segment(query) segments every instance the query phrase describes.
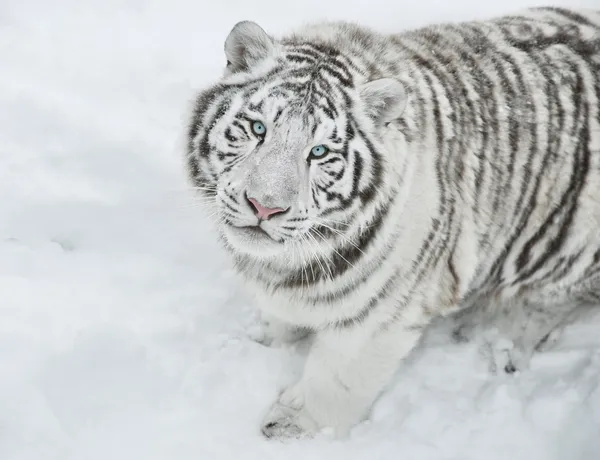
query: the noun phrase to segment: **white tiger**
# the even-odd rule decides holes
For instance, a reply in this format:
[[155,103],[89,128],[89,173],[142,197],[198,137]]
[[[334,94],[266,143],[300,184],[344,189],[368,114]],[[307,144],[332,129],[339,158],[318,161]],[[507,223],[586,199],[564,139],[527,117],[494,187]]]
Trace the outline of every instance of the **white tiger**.
[[439,25],[389,36],[348,23],[318,23],[277,41],[252,21],[237,23],[224,43],[227,65],[221,80],[199,93],[189,129],[187,164],[192,182],[217,217],[221,240],[234,259],[235,267],[257,294],[261,310],[268,316],[272,341],[294,340],[311,331],[313,343],[301,380],[283,392],[263,420],[262,431],[267,437],[309,436],[328,426],[341,436],[367,416],[372,405],[434,317],[473,310],[490,315],[505,313],[496,325],[515,346],[505,365],[508,373],[521,364],[558,328],[577,305],[600,301],[600,12],[538,7],[489,21]]

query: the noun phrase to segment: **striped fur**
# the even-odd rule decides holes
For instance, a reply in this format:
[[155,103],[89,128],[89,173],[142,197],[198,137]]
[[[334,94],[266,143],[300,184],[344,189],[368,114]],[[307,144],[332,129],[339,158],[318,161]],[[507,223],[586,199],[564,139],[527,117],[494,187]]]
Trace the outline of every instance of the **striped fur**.
[[[537,8],[488,21],[439,25],[389,36],[344,22],[311,25],[282,40],[274,40],[250,22],[235,27],[226,43],[228,66],[219,82],[200,92],[190,125],[187,159],[192,184],[217,213],[222,241],[280,335],[290,327],[303,327],[316,333],[302,380],[282,394],[263,423],[264,434],[281,437],[314,432],[319,426],[332,426],[342,433],[363,417],[402,359],[413,347],[433,317],[476,308],[487,313],[514,312],[517,320],[499,322],[501,330],[527,356],[580,305],[600,301],[600,11],[574,11],[556,8]],[[258,222],[244,197],[250,191],[270,206],[289,207],[289,211],[261,223],[263,232],[247,229]],[[326,144],[331,152],[323,159],[310,158],[311,147]],[[264,139],[253,134],[251,122],[261,120],[268,129]]]

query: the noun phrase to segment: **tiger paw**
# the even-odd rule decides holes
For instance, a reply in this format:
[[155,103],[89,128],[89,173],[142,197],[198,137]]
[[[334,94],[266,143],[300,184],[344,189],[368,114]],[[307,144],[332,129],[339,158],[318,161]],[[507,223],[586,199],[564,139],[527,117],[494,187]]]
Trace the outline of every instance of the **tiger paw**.
[[270,409],[261,426],[261,431],[264,436],[269,439],[276,439],[281,440],[311,438],[316,434],[316,425],[304,410],[286,406],[276,401]]
[[531,358],[533,353],[533,349],[529,349],[518,342],[505,338],[495,338],[497,339],[485,341],[484,350],[484,355],[488,357],[490,372],[495,374],[499,374],[503,372],[507,374],[514,374],[528,369]]
[[278,399],[271,407],[263,421],[261,428],[263,435],[268,438],[281,440],[293,438],[299,439],[304,438],[310,438],[314,436],[318,428],[316,423],[305,410],[304,405],[304,401],[301,381],[291,386],[281,393]]

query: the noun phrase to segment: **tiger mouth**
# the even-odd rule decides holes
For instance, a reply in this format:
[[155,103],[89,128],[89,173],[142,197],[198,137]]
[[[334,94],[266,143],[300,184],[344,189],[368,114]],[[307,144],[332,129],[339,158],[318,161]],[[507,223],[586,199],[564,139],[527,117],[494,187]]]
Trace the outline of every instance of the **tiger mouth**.
[[249,226],[245,226],[237,227],[239,229],[246,232],[248,235],[252,235],[257,237],[261,237],[261,236],[270,238],[272,239],[268,233],[259,225],[253,225]]
[[274,238],[265,230],[259,225],[250,225],[240,226],[230,225],[230,230],[237,234],[237,235],[249,240],[249,243],[274,243],[281,244],[284,242]]

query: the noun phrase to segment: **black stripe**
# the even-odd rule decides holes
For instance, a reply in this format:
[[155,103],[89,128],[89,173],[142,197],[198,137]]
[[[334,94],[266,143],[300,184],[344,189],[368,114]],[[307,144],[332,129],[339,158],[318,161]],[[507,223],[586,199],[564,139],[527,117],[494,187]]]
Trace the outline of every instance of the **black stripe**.
[[493,263],[488,276],[487,283],[491,283],[497,286],[503,282],[502,277],[502,269],[517,239],[522,236],[524,230],[530,220],[533,211],[537,205],[537,196],[539,192],[540,186],[548,168],[552,165],[551,161],[553,156],[559,149],[560,133],[564,130],[565,116],[558,90],[559,85],[553,78],[556,73],[550,73],[547,78],[546,91],[547,98],[549,105],[548,109],[549,113],[549,117],[548,126],[551,126],[552,120],[554,116],[553,109],[555,109],[558,120],[558,128],[555,130],[547,130],[550,137],[546,145],[546,151],[542,160],[541,165],[538,169],[533,179],[532,191],[525,207],[522,211],[519,217],[515,220],[516,224],[512,228],[511,236],[507,240],[502,250]]
[[332,327],[339,328],[346,328],[356,326],[363,323],[374,309],[381,304],[381,301],[388,297],[394,286],[402,274],[398,268],[388,278],[380,290],[374,296],[370,298],[368,302],[359,312],[359,313],[351,317],[345,318],[334,323]]
[[553,224],[556,217],[560,217],[560,228],[556,235],[552,237],[544,252],[530,269],[521,274],[513,284],[520,282],[530,277],[546,263],[548,259],[557,253],[562,247],[567,238],[573,221],[578,208],[578,200],[585,183],[589,168],[589,159],[590,155],[588,143],[589,141],[589,132],[586,122],[581,133],[581,139],[579,143],[579,149],[582,153],[581,157],[577,159],[572,171],[569,186],[561,199],[559,206],[551,213],[543,224],[527,243],[529,248],[539,241]]
[[580,25],[590,26],[598,29],[599,25],[590,21],[589,19],[575,11],[564,8],[556,7],[540,7],[535,9],[546,11],[550,11],[569,20],[577,23]]
[[[341,286],[332,284],[330,287],[334,290],[329,291],[325,294],[309,295],[308,300],[314,303],[321,302],[329,303],[341,300],[349,296],[361,288],[371,277],[375,275],[378,271],[394,253],[394,249],[398,238],[396,234],[392,234],[389,238],[386,244],[382,249],[377,259],[374,260],[371,265],[373,269],[364,271],[360,278],[354,279],[348,284]],[[329,233],[330,238],[336,234],[328,229],[324,229]]]
[[[547,131],[549,138],[547,142],[547,148],[545,160],[560,149],[560,135],[564,130],[565,117],[564,110],[560,101],[560,96],[558,90],[558,85],[556,81],[552,79],[551,75],[545,75],[546,79],[545,92],[548,105],[548,126],[552,126],[552,122],[554,118],[553,109],[556,109],[558,118],[557,122],[559,126],[554,137],[551,129]],[[517,258],[515,268],[517,272],[521,272],[530,261],[530,247],[526,244]],[[534,190],[534,194],[530,199],[534,205],[537,204],[536,196],[538,192],[538,187],[545,172],[546,168],[544,167],[537,172]],[[544,74],[551,71],[546,67]],[[544,161],[543,166],[549,163]],[[526,212],[530,212],[528,208]],[[524,185],[527,183],[523,181]]]
[[[577,140],[577,146],[568,187],[562,195],[559,204],[547,217],[543,223],[523,247],[519,259],[528,259],[533,247],[551,230],[558,219],[560,227],[555,236],[551,238],[543,254],[529,270],[523,272],[513,284],[528,278],[540,268],[549,258],[560,250],[566,238],[577,208],[578,199],[584,186],[588,172],[590,159],[589,142],[590,138],[589,127],[589,113],[588,104],[584,97],[585,91],[582,75],[573,64],[570,68],[576,72],[576,84],[571,94],[574,101],[575,112],[571,117],[574,131],[570,133],[569,139]],[[560,132],[565,132],[563,127]]]
[[288,289],[302,287],[305,281],[308,285],[324,280],[326,275],[331,276],[331,280],[338,278],[344,274],[363,258],[383,225],[389,211],[392,206],[393,200],[385,204],[375,216],[369,227],[359,234],[355,236],[354,245],[343,239],[341,244],[331,256],[330,261],[331,274],[322,273],[318,271],[308,277],[302,268],[288,275],[284,281],[277,284],[278,287]]
[[315,62],[310,59],[310,58],[298,56],[298,55],[289,55],[285,58],[289,61],[298,64],[312,64]]
[[585,253],[585,249],[581,249],[580,251],[565,258],[560,270],[557,269],[552,271],[553,272],[551,282],[556,283],[563,279],[566,276],[571,273],[573,267],[581,258]]
[[216,85],[211,88],[200,93],[197,97],[192,117],[188,129],[188,152],[190,153],[194,151],[194,146],[192,143],[198,133],[205,115],[208,110],[219,96],[224,94],[226,87],[223,85]]
[[354,157],[358,160],[355,164],[354,173],[355,180],[352,189],[354,193],[353,197],[358,195],[361,201],[361,205],[363,208],[368,204],[372,202],[377,194],[381,189],[383,185],[384,170],[383,167],[383,156],[376,148],[364,131],[359,128],[357,123],[355,129],[366,144],[370,158],[372,163],[372,167],[370,171],[372,178],[368,186],[362,190],[358,190],[358,183],[362,173],[363,161],[360,152],[354,149]]

